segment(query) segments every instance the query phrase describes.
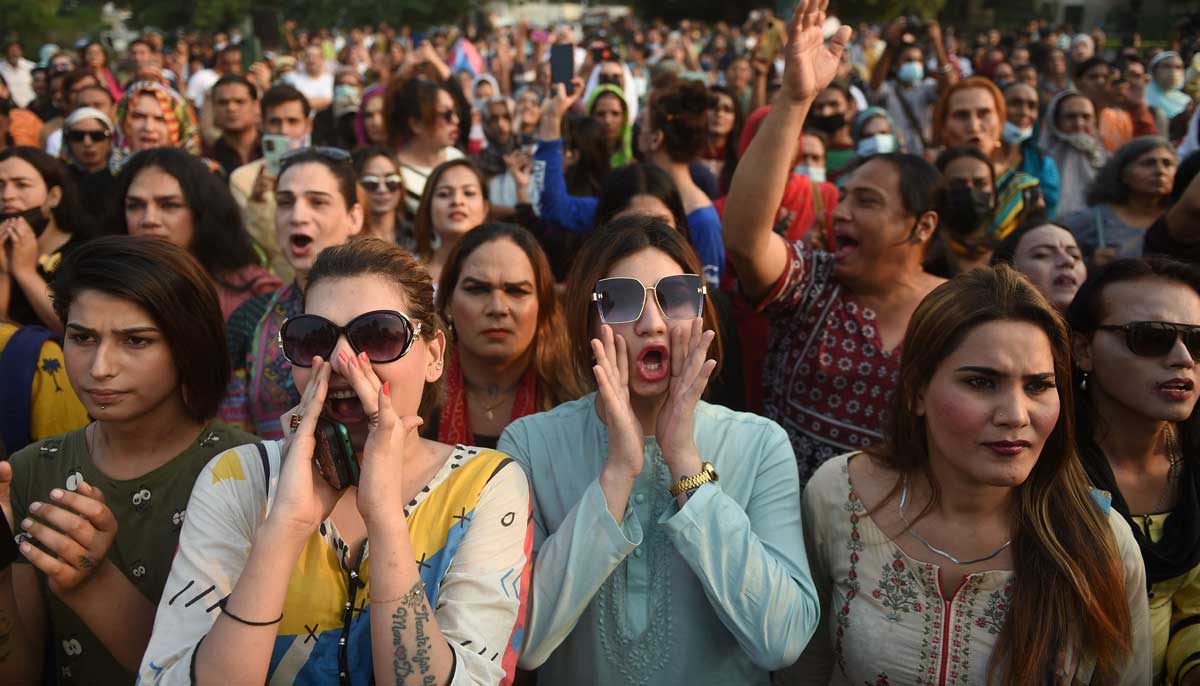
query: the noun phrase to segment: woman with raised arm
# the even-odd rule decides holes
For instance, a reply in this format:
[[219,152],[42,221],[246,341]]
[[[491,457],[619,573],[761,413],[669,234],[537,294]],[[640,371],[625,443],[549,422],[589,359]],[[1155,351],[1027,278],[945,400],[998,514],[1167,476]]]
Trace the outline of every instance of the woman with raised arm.
[[457,686],[511,683],[523,638],[524,604],[528,586],[527,559],[532,538],[529,485],[514,460],[496,451],[421,439],[421,406],[437,406],[446,339],[434,305],[431,278],[407,251],[376,238],[362,238],[324,250],[310,269],[303,313],[288,319],[280,334],[281,347],[291,362],[302,400],[286,417],[287,440],[240,446],[215,458],[199,476],[139,676],[144,684],[244,684]]

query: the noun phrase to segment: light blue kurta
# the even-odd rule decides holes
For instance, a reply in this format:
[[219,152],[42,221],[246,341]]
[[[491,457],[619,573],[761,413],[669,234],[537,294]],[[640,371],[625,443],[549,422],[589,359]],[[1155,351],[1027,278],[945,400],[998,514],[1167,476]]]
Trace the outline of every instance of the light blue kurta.
[[535,555],[531,607],[520,667],[539,670],[539,684],[686,685],[768,684],[770,672],[795,662],[819,623],[819,603],[808,567],[802,532],[797,468],[786,432],[772,420],[700,402],[695,413],[695,442],[703,459],[714,463],[720,482],[702,486],[681,510],[668,492],[670,475],[654,437],[646,438],[645,467],[635,484],[621,525],[609,514],[598,479],[607,455],[608,429],[596,415],[594,393],[546,412],[513,421],[500,439],[499,449],[515,458],[527,471],[534,495]]

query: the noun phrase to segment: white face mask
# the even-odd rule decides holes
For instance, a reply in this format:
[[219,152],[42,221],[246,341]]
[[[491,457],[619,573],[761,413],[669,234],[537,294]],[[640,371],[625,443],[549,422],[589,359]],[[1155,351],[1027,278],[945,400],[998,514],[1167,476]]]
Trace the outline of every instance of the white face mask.
[[878,134],[860,139],[856,147],[856,154],[860,157],[869,157],[878,154],[886,154],[896,151],[896,140],[894,135],[890,134]]
[[1018,127],[1010,122],[1006,121],[1004,127],[1002,135],[1002,139],[1006,144],[1015,145],[1022,143],[1029,139],[1032,135],[1033,127],[1023,128]]
[[804,165],[797,165],[793,170],[794,174],[808,177],[812,181],[820,183],[826,181],[826,169],[823,167],[815,167]]

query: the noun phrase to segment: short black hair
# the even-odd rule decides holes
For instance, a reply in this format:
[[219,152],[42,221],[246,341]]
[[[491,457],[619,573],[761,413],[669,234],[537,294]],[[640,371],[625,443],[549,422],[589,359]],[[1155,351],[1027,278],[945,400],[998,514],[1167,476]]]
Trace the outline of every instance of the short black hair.
[[174,361],[185,406],[189,416],[198,421],[207,421],[216,415],[231,372],[222,314],[216,289],[202,266],[187,251],[159,238],[147,237],[106,236],[89,241],[70,252],[56,272],[51,287],[54,310],[65,325],[73,301],[84,291],[93,290],[126,300],[144,309],[161,329]]
[[1073,78],[1076,80],[1080,79],[1085,73],[1098,66],[1103,66],[1111,68],[1112,64],[1100,57],[1092,57],[1077,65],[1073,73]]
[[348,152],[344,159],[335,159],[323,153],[317,148],[306,148],[287,155],[282,161],[277,179],[281,180],[286,172],[295,166],[312,163],[319,164],[327,169],[336,179],[339,191],[348,210],[359,203],[357,193],[357,177]]
[[147,39],[139,36],[128,43],[128,49],[131,54],[133,47],[140,44],[145,46],[153,53],[157,52],[154,45]]
[[677,230],[690,240],[690,234],[680,193],[670,175],[658,166],[647,163],[635,163],[613,170],[605,179],[598,198],[593,220],[593,231],[611,222],[614,217],[625,209],[633,198],[639,195],[646,195],[654,197],[661,201],[672,213]]
[[937,199],[937,190],[940,186],[941,174],[934,166],[920,156],[906,153],[888,153],[875,155],[865,159],[855,167],[856,170],[870,162],[883,162],[893,167],[898,175],[902,206],[907,216],[919,217],[927,212],[936,211]]
[[223,280],[234,271],[259,262],[252,239],[244,227],[241,212],[228,187],[197,157],[177,148],[158,147],[139,152],[127,160],[116,179],[113,197],[112,214],[107,225],[109,234],[125,234],[129,232],[124,209],[125,198],[134,180],[144,169],[155,168],[174,178],[179,185],[193,218],[193,241],[189,250],[216,281],[227,288],[237,289]]
[[257,89],[245,76],[238,74],[225,74],[219,78],[217,82],[215,82],[210,91],[213,95],[215,102],[215,95],[218,89],[227,86],[236,84],[244,86],[247,90],[252,101],[258,101],[258,93]]
[[311,107],[307,98],[304,94],[293,86],[286,84],[280,84],[271,87],[264,92],[260,104],[261,112],[264,124],[270,110],[288,102],[300,102],[305,117],[309,117],[311,113]]

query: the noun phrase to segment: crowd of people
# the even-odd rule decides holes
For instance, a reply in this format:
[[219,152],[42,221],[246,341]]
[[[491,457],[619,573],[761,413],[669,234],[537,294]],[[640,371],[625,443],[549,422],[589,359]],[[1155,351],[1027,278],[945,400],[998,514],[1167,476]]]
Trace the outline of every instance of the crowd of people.
[[828,0],[803,0],[788,18],[757,9],[740,25],[612,19],[583,26],[496,22],[419,32],[382,23],[343,30],[282,25],[277,50],[237,32],[140,36],[122,49],[86,37],[70,50],[7,40],[0,66],[0,568],[0,682],[7,684],[1003,684],[1200,686],[1200,44],[1147,45],[1039,22],[970,34],[916,16],[851,28],[828,15]]

